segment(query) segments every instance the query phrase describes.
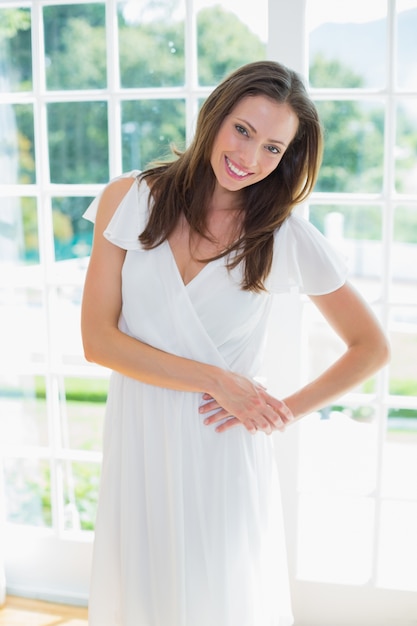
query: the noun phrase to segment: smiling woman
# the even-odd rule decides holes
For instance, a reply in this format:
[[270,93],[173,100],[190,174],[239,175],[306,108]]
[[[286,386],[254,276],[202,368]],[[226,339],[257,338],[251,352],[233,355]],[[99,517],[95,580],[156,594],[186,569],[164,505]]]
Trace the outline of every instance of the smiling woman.
[[247,185],[253,184],[266,177],[277,167],[287,148],[295,136],[298,128],[298,119],[292,108],[286,103],[278,103],[263,96],[258,95],[245,98],[239,102],[228,117],[224,120],[215,140],[210,161],[217,180],[215,194],[212,199],[214,206],[227,204],[227,196],[230,204],[236,201],[235,194],[227,194],[227,190],[233,192]]
[[[281,470],[295,619],[300,626],[332,626],[342,621],[361,626],[412,624],[416,614],[417,510],[416,429],[417,395],[414,365],[417,361],[417,260],[417,178],[415,174],[417,78],[416,0],[337,3],[332,0],[261,0],[249,3],[233,0],[94,1],[9,0],[0,3],[0,328],[0,457],[5,483],[4,549],[8,592],[82,603],[87,602],[98,477],[101,469],[101,426],[108,371],[84,360],[79,333],[79,306],[94,227],[81,216],[106,181],[133,170],[144,170],[152,160],[167,154],[171,142],[182,148],[190,144],[199,107],[225,75],[242,64],[268,57],[283,62],[303,74],[325,128],[326,149],[316,191],[281,230],[279,262],[293,262],[297,243],[293,230],[304,228],[303,213],[348,260],[349,275],[391,335],[393,356],[388,372],[372,377],[339,400],[275,438]],[[290,294],[276,295],[266,347],[270,393],[285,398],[302,376],[318,376],[344,348],[309,299],[293,293],[301,274],[293,273]],[[160,246],[172,280],[185,302],[210,278],[210,288],[201,293],[201,318],[207,322],[210,298],[214,297],[220,320],[215,341],[224,342],[223,323],[233,312],[237,330],[247,309],[220,296],[222,285],[217,273],[226,259],[204,262],[213,248],[188,261],[196,239],[187,240],[188,222],[183,215],[182,229]],[[207,240],[219,255],[240,235],[231,228],[240,211],[219,210]],[[173,236],[186,242],[183,264]],[[232,241],[221,241],[222,224],[227,221]],[[237,120],[242,131],[252,134],[246,120]],[[157,307],[149,313],[158,325],[161,313]],[[398,534],[398,519],[410,530]],[[206,180],[193,170],[198,186]],[[229,276],[241,278],[232,268]],[[286,153],[278,168],[285,167]]]
[[[86,358],[112,370],[106,413],[103,470],[98,511],[90,597],[90,626],[136,626],[141,621],[166,626],[290,626],[293,622],[286,562],[286,552],[277,473],[271,435],[330,401],[380,368],[387,358],[386,340],[370,310],[346,281],[346,267],[315,228],[291,212],[313,187],[321,158],[321,128],[317,113],[298,74],[280,64],[266,61],[242,66],[216,86],[200,110],[194,140],[176,159],[157,164],[142,172],[132,171],[110,182],[85,214],[95,222],[94,244],[83,292],[82,331]],[[273,295],[294,289],[307,293],[346,346],[344,354],[318,378],[281,400],[258,382]]]

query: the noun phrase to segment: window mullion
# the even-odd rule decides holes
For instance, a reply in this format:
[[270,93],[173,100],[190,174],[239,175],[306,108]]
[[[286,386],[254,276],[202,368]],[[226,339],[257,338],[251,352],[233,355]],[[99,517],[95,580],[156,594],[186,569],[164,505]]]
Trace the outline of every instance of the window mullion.
[[109,144],[109,161],[110,179],[120,174],[122,169],[121,126],[120,80],[119,56],[118,21],[117,4],[117,0],[109,0],[106,3],[106,22],[107,64],[108,122]]

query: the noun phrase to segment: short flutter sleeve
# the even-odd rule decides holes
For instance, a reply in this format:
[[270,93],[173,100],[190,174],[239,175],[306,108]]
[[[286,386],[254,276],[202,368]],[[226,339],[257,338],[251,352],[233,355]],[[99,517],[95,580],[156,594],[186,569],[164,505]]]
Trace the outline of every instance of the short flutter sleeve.
[[[125,250],[141,250],[142,246],[138,238],[145,228],[149,215],[149,187],[143,180],[140,184],[136,179],[130,188],[116,209],[103,234],[106,239],[115,245]],[[93,201],[82,216],[90,221],[95,222],[98,207],[102,192]],[[124,174],[112,180],[109,184],[121,178],[128,178],[137,179],[140,172],[135,170]]]
[[281,293],[295,290],[308,295],[323,295],[334,291],[342,286],[346,281],[348,270],[346,259],[340,255],[318,229],[304,218],[295,214],[291,214],[276,233],[274,245],[274,254],[271,272],[266,283],[267,289],[272,293]]

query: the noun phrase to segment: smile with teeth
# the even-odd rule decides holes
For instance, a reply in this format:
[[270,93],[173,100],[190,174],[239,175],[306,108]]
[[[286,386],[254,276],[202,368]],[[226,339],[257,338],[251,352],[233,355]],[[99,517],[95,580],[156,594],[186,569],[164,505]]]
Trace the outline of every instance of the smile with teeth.
[[226,162],[227,166],[231,172],[237,176],[241,177],[241,178],[249,175],[250,173],[251,172],[246,172],[241,170],[234,165],[229,159],[230,158],[226,157]]

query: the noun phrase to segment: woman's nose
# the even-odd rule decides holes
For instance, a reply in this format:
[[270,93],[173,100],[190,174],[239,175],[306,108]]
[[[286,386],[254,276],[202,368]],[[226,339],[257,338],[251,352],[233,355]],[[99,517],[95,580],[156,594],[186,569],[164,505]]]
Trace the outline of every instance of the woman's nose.
[[242,164],[244,167],[250,169],[257,165],[259,154],[259,146],[254,143],[250,143],[252,144],[246,146],[244,151],[242,151],[241,158]]

